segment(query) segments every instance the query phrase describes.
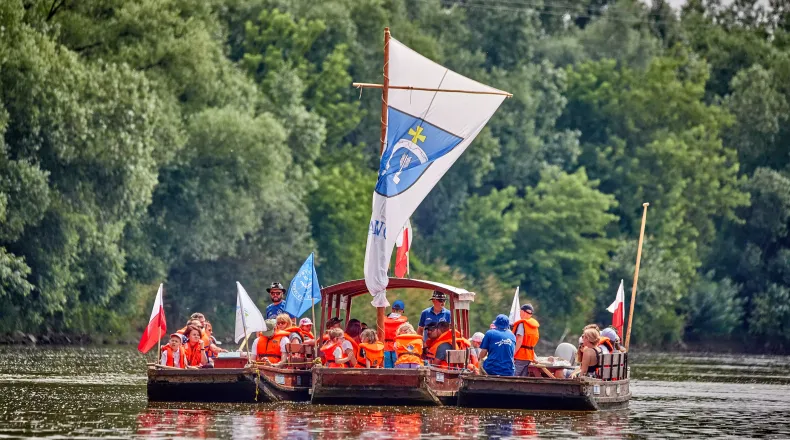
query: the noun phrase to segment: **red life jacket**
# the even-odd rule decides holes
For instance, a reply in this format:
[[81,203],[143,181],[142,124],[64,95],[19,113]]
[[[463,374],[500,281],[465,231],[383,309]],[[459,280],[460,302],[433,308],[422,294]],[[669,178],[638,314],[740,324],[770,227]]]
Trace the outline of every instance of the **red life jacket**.
[[323,346],[320,350],[324,355],[326,359],[326,366],[330,368],[345,368],[348,366],[344,363],[336,363],[337,360],[334,355],[335,348],[340,348],[342,352],[342,343],[328,343]]
[[[165,365],[171,367],[175,367],[173,348],[168,344],[163,347],[161,351],[167,353],[166,361]],[[186,358],[185,353],[182,347],[178,349],[179,359],[179,364],[180,364],[179,368],[184,368],[187,366],[187,362]]]
[[517,347],[514,357],[513,359],[535,361],[535,356],[534,349],[539,339],[539,324],[537,320],[533,318],[530,318],[526,320],[519,320],[515,322],[513,327],[514,331],[518,331],[518,326],[523,324],[524,328],[524,335],[522,338],[521,347]]
[[289,337],[291,333],[297,333],[301,335],[302,331],[297,327],[291,327],[284,330],[276,330],[272,337],[261,337],[267,339],[262,339],[259,343],[256,352],[259,360],[265,358],[272,362],[279,362],[282,358],[282,353],[280,347],[280,342],[283,337]]
[[358,360],[357,367],[362,368],[366,368],[366,360],[370,362],[370,368],[383,368],[384,352],[384,345],[381,341],[377,341],[372,344],[366,343],[359,343],[360,353]]
[[404,315],[399,316],[401,317],[396,318],[392,318],[386,317],[384,321],[384,335],[385,351],[395,351],[394,347],[397,329],[404,323],[408,321],[407,317]]

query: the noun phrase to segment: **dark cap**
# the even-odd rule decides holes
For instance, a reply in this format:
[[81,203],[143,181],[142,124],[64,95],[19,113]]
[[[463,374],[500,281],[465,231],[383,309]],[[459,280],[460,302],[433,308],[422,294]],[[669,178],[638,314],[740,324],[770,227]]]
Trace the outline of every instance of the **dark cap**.
[[330,318],[326,323],[326,327],[327,329],[333,326],[342,322],[340,318],[334,317],[332,318]]
[[431,322],[427,324],[426,323],[425,330],[426,330],[430,331],[438,327],[438,323],[436,322]]
[[283,291],[285,290],[283,286],[280,282],[273,282],[270,287],[265,290],[270,293],[271,293],[271,290],[276,289]]
[[446,295],[442,292],[437,291],[433,291],[433,293],[431,299],[432,300],[437,300],[446,301]]
[[521,306],[521,310],[527,312],[534,312],[534,309],[532,305],[528,303],[528,304],[523,305]]

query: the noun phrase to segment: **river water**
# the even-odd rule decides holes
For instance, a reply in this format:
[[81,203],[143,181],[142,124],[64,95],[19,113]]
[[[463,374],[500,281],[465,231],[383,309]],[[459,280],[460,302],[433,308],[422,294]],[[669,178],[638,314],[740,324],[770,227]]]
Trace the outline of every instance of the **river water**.
[[631,362],[633,398],[627,410],[592,413],[397,407],[314,406],[307,404],[147,404],[144,359],[131,347],[50,348],[0,347],[0,438],[59,438],[68,437],[97,438],[267,438],[322,439],[575,438],[594,437],[617,438],[743,438],[747,437],[790,438],[790,357],[764,356],[645,354],[633,356]]

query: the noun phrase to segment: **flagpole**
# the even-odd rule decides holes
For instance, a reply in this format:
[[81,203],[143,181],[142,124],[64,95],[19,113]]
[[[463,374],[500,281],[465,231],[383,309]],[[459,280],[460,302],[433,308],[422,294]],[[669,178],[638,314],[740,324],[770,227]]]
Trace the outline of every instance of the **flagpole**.
[[409,86],[389,85],[388,82],[388,78],[385,79],[385,84],[365,83],[360,83],[356,82],[352,83],[352,86],[359,89],[368,88],[381,89],[388,88],[386,89],[416,91],[435,92],[458,93],[478,95],[499,95],[508,98],[512,97],[512,94],[508,92],[498,91],[481,91],[452,89],[441,89]]
[[245,337],[243,342],[248,356],[248,364],[250,361],[250,355],[248,341],[248,337],[244,309],[244,305],[237,287],[237,300],[239,304],[240,308],[240,313],[244,330]]
[[[391,34],[388,26],[384,28],[384,53],[383,76],[383,84],[381,85],[382,93],[381,120],[380,156],[383,156],[386,144],[388,117],[388,103],[389,81],[389,45]],[[384,331],[385,307],[377,307],[377,333],[379,340],[384,340]]]
[[[156,357],[156,363],[158,363],[161,357],[161,336],[162,338],[161,330],[162,326],[161,325],[161,321],[164,317],[165,316],[160,316],[160,321],[158,327],[159,338],[158,343],[158,349]],[[162,293],[161,303],[160,305],[162,311],[164,307],[163,304],[163,300],[164,288],[162,284]]]
[[632,294],[631,298],[627,332],[625,342],[626,351],[629,349],[632,324],[635,300],[638,280],[641,258],[642,247],[645,228],[647,209],[650,203],[643,203],[643,213],[639,238],[638,245],[634,278],[632,289]]

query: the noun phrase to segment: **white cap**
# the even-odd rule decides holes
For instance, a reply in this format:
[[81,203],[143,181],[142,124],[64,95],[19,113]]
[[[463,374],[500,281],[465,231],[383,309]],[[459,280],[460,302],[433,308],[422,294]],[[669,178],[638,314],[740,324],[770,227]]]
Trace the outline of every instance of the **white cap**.
[[484,338],[484,334],[480,332],[477,332],[473,334],[470,340],[473,341],[482,342],[483,338]]
[[312,321],[310,320],[311,319],[306,317],[301,319],[299,324],[300,326],[307,325],[313,325]]

